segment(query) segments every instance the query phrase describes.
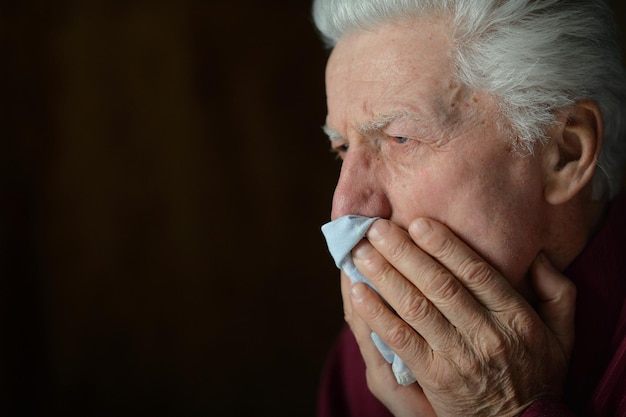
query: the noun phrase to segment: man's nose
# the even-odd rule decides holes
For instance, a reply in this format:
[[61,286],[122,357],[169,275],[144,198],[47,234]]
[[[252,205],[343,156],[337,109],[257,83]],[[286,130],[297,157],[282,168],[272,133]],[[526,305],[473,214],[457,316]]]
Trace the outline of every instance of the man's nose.
[[339,178],[333,198],[331,220],[350,214],[372,217],[391,218],[391,206],[387,196],[383,173],[375,160],[370,160],[365,152],[350,149],[343,162]]

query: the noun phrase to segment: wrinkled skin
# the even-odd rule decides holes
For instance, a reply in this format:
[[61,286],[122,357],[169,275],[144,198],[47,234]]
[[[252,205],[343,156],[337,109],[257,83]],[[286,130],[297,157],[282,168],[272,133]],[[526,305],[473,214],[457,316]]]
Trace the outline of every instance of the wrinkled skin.
[[[449,57],[451,44],[445,21],[414,20],[347,35],[336,45],[327,66],[328,131],[333,147],[344,161],[333,201],[332,219],[349,214],[381,217],[353,252],[357,267],[370,279],[397,314],[391,311],[372,290],[361,284],[352,285],[342,276],[345,317],[355,335],[367,366],[367,379],[371,390],[396,416],[515,416],[538,398],[559,397],[573,341],[574,286],[554,268],[548,258],[562,267],[579,251],[585,240],[576,234],[554,234],[556,219],[565,217],[554,207],[571,197],[573,187],[557,195],[554,191],[561,183],[550,180],[559,156],[553,145],[539,146],[534,156],[522,156],[514,150],[502,124],[494,98],[456,83]],[[389,367],[370,340],[373,330],[404,360],[417,377],[417,384],[405,387],[397,385]],[[559,129],[547,133],[558,142]]]
[[[351,287],[346,277],[342,277],[346,317],[356,337],[367,364],[367,377],[370,388],[396,416],[518,416],[535,398],[559,398],[573,341],[573,310],[575,291],[573,285],[541,257],[533,264],[532,272],[544,317],[540,317],[500,274],[487,264],[439,223],[428,221],[411,223],[410,236],[389,221],[378,220],[368,234],[369,242],[362,242],[354,252],[355,264],[372,282],[400,316],[393,314],[370,288],[362,284]],[[409,366],[418,378],[418,383],[407,387],[397,385],[388,365],[377,352],[370,339],[371,330],[378,333]],[[417,231],[420,224],[426,225],[427,231]]]

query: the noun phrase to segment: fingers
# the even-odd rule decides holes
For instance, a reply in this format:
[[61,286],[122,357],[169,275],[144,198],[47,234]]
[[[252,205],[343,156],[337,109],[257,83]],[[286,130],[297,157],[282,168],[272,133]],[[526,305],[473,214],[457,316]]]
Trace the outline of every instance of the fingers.
[[409,227],[410,236],[423,250],[436,259],[459,280],[462,284],[484,307],[493,312],[502,311],[517,307],[522,300],[521,296],[513,289],[507,280],[503,277],[446,227],[439,223],[424,218],[413,221]]
[[[372,331],[367,323],[358,315],[361,305],[357,300],[358,306],[352,306],[352,285],[344,275],[346,285],[341,286],[347,290],[344,294],[344,305],[349,306],[350,324],[366,366],[366,376],[368,387],[373,394],[396,416],[405,416],[436,417],[434,410],[418,383],[405,386],[398,385],[390,365],[379,352],[371,338]],[[380,303],[380,298],[368,287],[362,283],[356,283],[355,288],[360,287]]]
[[[385,257],[368,242],[362,241],[353,252],[353,258],[360,271],[368,276],[382,296],[403,320],[399,320],[397,316],[383,306],[382,302],[371,305],[366,301],[374,298],[360,286],[354,285],[353,290],[353,306],[363,306],[359,314],[369,322],[373,330],[397,349],[396,353],[406,350],[410,352],[414,346],[410,345],[412,331],[406,324],[410,324],[412,328],[417,329],[433,350],[442,351],[448,349],[451,343],[450,337],[455,333],[455,328],[413,283],[416,279],[408,280],[413,274],[428,273],[423,266],[434,263],[425,254],[412,244],[406,234],[398,233],[395,238],[384,242],[392,247],[404,247],[400,250],[389,249],[394,252],[394,268]],[[434,278],[424,276],[424,281],[433,282]],[[456,282],[456,280],[444,277],[445,281]]]
[[[371,335],[372,331],[367,323],[357,314],[354,311],[352,303],[352,285],[348,277],[342,272],[341,277],[342,296],[344,303],[344,312],[346,320],[350,327],[354,335],[362,355],[367,367],[368,380],[370,384],[375,383],[384,386],[392,387],[396,385],[395,377],[388,362],[381,355],[371,339]],[[357,284],[365,287],[368,289],[364,284]],[[374,293],[373,297],[378,297]]]
[[[375,348],[370,338],[370,329],[377,333],[412,370],[433,408],[451,415],[467,415],[463,401],[452,401],[450,396],[488,403],[495,393],[484,391],[485,386],[495,383],[500,388],[494,392],[516,412],[527,404],[529,399],[557,391],[562,384],[573,339],[574,290],[572,284],[549,264],[545,258],[539,257],[532,266],[531,279],[540,301],[538,313],[512,288],[508,281],[444,226],[434,221],[421,218],[410,225],[408,235],[397,226],[386,220],[377,220],[367,233],[367,241],[361,242],[352,253],[355,265],[374,285],[391,308],[370,288],[363,284],[345,285],[344,294],[353,329],[368,367],[368,375],[383,375],[394,386],[390,368]],[[537,364],[537,357],[547,358],[546,363]]]
[[567,358],[570,356],[574,342],[574,324],[576,293],[575,284],[554,268],[545,255],[540,254],[531,267],[531,282],[539,300],[538,311],[545,324],[552,332],[559,341]]
[[[417,329],[435,350],[445,350],[450,341],[451,333],[456,329],[472,329],[477,325],[477,317],[484,315],[484,309],[467,290],[460,279],[454,276],[455,271],[463,268],[452,268],[435,260],[428,250],[440,243],[432,237],[436,233],[413,239],[419,241],[424,240],[426,249],[419,247],[397,226],[387,220],[379,220],[372,225],[367,237],[376,250],[364,251],[368,248],[367,243],[361,244],[353,254],[356,266],[370,278],[383,296],[405,321]],[[455,252],[454,256],[463,256],[463,262],[470,254],[479,259],[468,249],[462,252]],[[450,256],[446,256],[445,250],[431,251],[437,255],[441,255],[445,262],[450,263]],[[494,272],[487,265],[487,272]],[[446,238],[455,245],[459,243]],[[471,310],[475,315],[466,314]]]
[[391,346],[393,346],[393,351],[408,361],[418,363],[422,363],[432,355],[432,351],[430,347],[418,333],[398,316],[388,309],[377,294],[371,289],[364,284],[359,283],[352,286],[351,297],[354,311],[367,323],[369,327]]
[[344,319],[352,329],[352,306],[349,295],[350,293],[351,284],[350,280],[342,270],[340,276],[340,280],[342,299],[343,301]]

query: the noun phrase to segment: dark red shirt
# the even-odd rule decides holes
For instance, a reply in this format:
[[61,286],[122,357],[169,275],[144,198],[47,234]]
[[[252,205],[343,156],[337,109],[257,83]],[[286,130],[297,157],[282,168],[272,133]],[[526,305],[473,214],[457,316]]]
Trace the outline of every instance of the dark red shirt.
[[[604,225],[577,259],[564,272],[577,285],[576,339],[564,398],[562,402],[542,400],[535,402],[523,413],[523,417],[589,416],[598,417],[626,417],[626,215],[626,196],[621,196],[610,204]],[[383,417],[392,415],[368,390],[365,375],[365,365],[353,335],[346,326],[340,335],[329,356],[322,378],[318,401],[318,417]]]

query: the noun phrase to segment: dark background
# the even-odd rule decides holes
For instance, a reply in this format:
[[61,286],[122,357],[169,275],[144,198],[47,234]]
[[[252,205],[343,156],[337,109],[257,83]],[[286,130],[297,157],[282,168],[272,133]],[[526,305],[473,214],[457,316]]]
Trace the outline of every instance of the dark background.
[[[130,416],[143,415],[202,416],[313,416],[318,377],[326,353],[343,320],[336,273],[318,228],[328,220],[332,192],[339,168],[320,129],[325,117],[323,74],[326,56],[310,20],[310,1],[79,0],[3,0],[0,11],[0,415]],[[624,3],[614,1],[623,18]]]

